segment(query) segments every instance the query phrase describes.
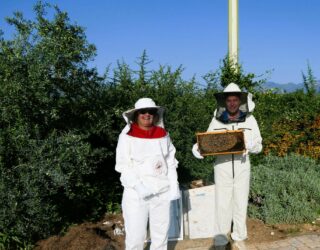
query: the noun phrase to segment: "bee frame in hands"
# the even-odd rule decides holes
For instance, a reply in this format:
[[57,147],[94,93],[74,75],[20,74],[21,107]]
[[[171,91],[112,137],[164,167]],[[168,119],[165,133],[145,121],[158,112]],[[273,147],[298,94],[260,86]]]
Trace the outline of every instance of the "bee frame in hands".
[[237,154],[241,154],[245,152],[244,134],[242,130],[224,130],[222,131],[214,132],[210,132],[196,133],[198,146],[201,156],[214,155]]

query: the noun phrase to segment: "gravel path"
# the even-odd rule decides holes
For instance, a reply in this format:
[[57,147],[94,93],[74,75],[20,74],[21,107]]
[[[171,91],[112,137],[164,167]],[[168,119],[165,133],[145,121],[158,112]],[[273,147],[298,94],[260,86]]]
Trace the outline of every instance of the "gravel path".
[[[224,249],[229,250],[263,250],[308,250],[306,249],[320,250],[320,234],[310,234],[306,235],[303,235],[292,237],[285,239],[272,242],[252,243],[247,243],[242,246],[238,247],[233,243],[231,247],[229,246]],[[169,245],[168,250],[213,250],[213,243],[212,239],[202,239],[200,240],[185,240],[178,242],[170,242]]]

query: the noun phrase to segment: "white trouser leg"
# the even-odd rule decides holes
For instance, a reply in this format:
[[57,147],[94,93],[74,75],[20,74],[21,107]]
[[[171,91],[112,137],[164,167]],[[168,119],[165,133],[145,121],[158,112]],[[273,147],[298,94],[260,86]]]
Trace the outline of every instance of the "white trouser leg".
[[122,205],[126,237],[125,238],[125,246],[126,250],[143,250],[144,244],[146,237],[147,226],[148,218],[148,205],[145,201],[140,199],[135,191],[131,189],[125,189],[123,194]]
[[233,231],[231,235],[232,239],[238,241],[245,240],[247,237],[247,229],[246,225],[247,211],[249,191],[250,179],[250,166],[246,165],[238,165],[236,169],[236,173],[234,183],[234,189],[233,202],[234,200],[233,209]]
[[215,241],[215,245],[223,245],[227,243],[227,239],[226,236],[231,229],[232,213],[232,209],[233,201],[232,203],[233,193],[233,178],[232,173],[231,164],[228,166],[221,166],[221,167],[217,165],[214,170],[215,182],[215,223],[214,227]]
[[154,198],[150,200],[150,214],[149,223],[151,238],[151,243],[150,250],[166,250],[167,248],[168,234],[170,219],[170,201],[168,200],[159,199],[158,197],[154,197]]

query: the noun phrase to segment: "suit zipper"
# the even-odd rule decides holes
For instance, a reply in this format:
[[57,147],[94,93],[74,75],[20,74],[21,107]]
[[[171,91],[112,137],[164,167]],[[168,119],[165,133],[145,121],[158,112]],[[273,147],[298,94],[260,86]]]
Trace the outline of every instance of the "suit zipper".
[[[234,154],[232,154],[232,170],[233,180],[235,176],[234,165]],[[232,125],[232,130],[234,130],[234,125]]]

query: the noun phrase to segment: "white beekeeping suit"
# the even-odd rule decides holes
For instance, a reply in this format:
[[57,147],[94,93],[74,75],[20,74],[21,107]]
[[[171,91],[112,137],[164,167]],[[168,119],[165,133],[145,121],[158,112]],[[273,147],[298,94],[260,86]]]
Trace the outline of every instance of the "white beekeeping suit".
[[122,204],[123,215],[125,224],[126,238],[125,242],[126,250],[142,250],[144,245],[148,220],[149,218],[149,222],[151,237],[151,249],[163,250],[167,249],[167,245],[170,215],[170,201],[180,197],[180,193],[177,178],[177,174],[176,170],[178,163],[175,157],[175,148],[172,143],[168,134],[160,138],[150,139],[136,137],[128,135],[132,123],[134,112],[140,109],[149,108],[157,108],[159,117],[157,125],[163,128],[163,109],[159,107],[149,98],[141,98],[136,103],[134,109],[124,112],[123,116],[127,123],[127,125],[120,134],[116,151],[116,163],[115,170],[121,173],[120,179],[124,189]]
[[[243,93],[236,84],[232,83],[225,88],[224,92],[216,95],[218,107],[207,131],[239,130],[243,130],[246,148],[246,152],[242,155],[237,154],[221,155],[217,156],[214,165],[215,191],[215,207],[216,209],[214,230],[215,232],[215,245],[224,245],[228,243],[226,235],[231,231],[231,225],[233,221],[233,229],[231,235],[232,239],[236,241],[241,241],[247,239],[247,232],[246,221],[249,191],[250,173],[250,164],[249,153],[255,154],[261,152],[262,148],[262,140],[257,122],[252,114],[255,106],[251,94]],[[225,104],[225,99],[224,94],[236,93],[241,95],[241,103],[240,110],[243,117],[236,122],[226,122],[221,118],[226,109]],[[200,159],[203,158],[198,151],[198,145],[194,144],[192,151],[194,156]]]

